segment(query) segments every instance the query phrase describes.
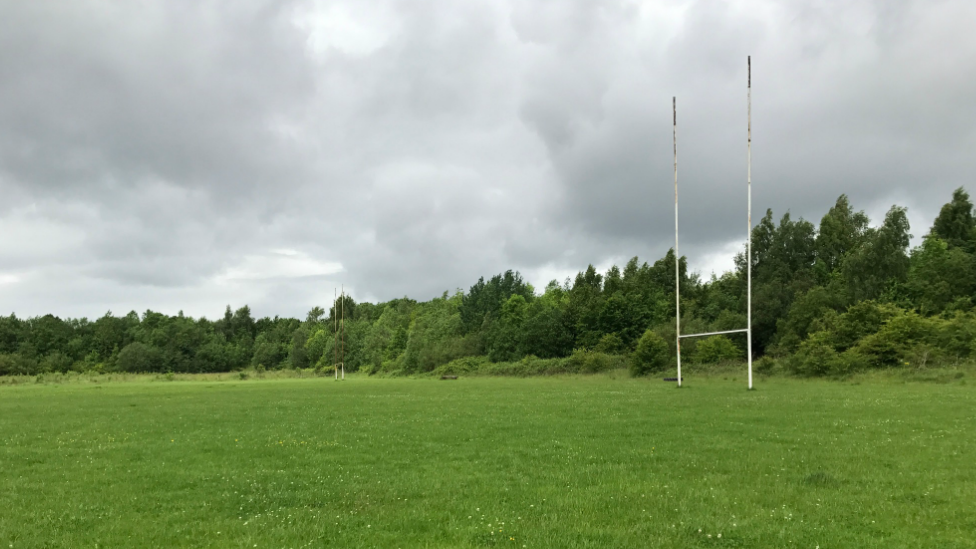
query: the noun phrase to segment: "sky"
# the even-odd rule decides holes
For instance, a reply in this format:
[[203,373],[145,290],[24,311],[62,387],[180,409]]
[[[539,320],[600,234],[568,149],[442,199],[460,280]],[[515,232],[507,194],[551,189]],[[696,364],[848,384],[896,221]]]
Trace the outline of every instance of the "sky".
[[817,222],[842,192],[877,224],[893,203],[907,207],[916,244],[957,186],[976,194],[976,3],[969,0],[667,1],[587,0],[309,0],[299,1],[211,0],[77,0],[0,3],[0,314],[92,317],[149,310],[213,318],[247,303],[255,316],[303,316],[315,305],[328,307],[339,285],[360,302],[406,296],[422,300],[468,288],[480,277],[516,269],[538,289],[593,265],[603,270],[637,256],[652,263],[674,246],[672,97],[676,97],[681,252],[704,278],[729,269],[746,236],[747,56],[752,55],[752,198],[754,223],[768,209]]

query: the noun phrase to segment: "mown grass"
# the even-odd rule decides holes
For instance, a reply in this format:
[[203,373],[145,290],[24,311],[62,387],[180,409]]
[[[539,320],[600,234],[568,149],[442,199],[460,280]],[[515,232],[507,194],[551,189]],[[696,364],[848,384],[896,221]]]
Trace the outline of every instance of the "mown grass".
[[330,379],[233,380],[229,377],[167,383],[144,380],[121,383],[26,384],[0,387],[0,547],[561,547],[976,547],[976,389],[962,378],[942,383],[915,383],[883,378],[847,382],[767,378],[752,392],[745,391],[743,378],[688,378],[684,390],[656,380],[600,375],[513,379],[485,377],[456,380],[350,378],[340,384]]

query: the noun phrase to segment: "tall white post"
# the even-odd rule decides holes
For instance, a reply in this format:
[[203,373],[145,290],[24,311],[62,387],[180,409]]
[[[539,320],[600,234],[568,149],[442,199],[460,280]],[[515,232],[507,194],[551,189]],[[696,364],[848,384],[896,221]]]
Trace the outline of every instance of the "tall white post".
[[751,134],[751,56],[747,56],[747,113],[747,191],[748,199],[747,256],[747,329],[748,379],[748,389],[753,389],[752,363],[753,359],[752,351],[751,292],[751,265],[752,261],[751,246]]
[[334,288],[334,298],[332,315],[334,322],[334,361],[335,377],[338,381],[338,320],[337,316],[338,302],[337,298],[338,290]]
[[681,387],[682,382],[681,367],[680,328],[680,274],[679,269],[680,257],[678,243],[678,195],[677,172],[676,128],[676,97],[673,97],[673,141],[674,163],[675,210],[675,263],[676,285],[675,291],[676,297],[676,345],[677,367],[677,386]]
[[342,291],[340,295],[341,302],[340,303],[341,318],[340,323],[341,329],[342,352],[340,361],[340,365],[342,376],[342,380],[344,380],[344,284]]

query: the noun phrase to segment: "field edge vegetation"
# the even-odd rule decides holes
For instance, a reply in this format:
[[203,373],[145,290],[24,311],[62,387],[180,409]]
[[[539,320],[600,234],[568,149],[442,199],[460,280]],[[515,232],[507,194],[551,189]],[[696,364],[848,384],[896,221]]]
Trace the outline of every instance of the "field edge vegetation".
[[[381,303],[358,303],[348,296],[341,304],[345,319],[341,338],[335,332],[336,307],[313,307],[304,318],[253,318],[248,306],[228,310],[215,321],[149,311],[116,316],[110,312],[98,319],[62,319],[51,315],[22,319],[13,314],[0,318],[0,376],[49,376],[73,372],[93,374],[152,373],[164,375],[285,371],[331,373],[341,346],[346,371],[386,376],[469,374],[522,376],[599,372],[627,368],[635,377],[675,371],[675,257],[672,250],[652,264],[634,257],[621,268],[614,265],[603,275],[591,265],[571,279],[552,281],[539,292],[512,270],[477,282],[468,289],[421,302],[406,297]],[[976,217],[969,195],[960,187],[943,207],[919,246],[909,249],[911,236],[906,209],[894,205],[876,226],[842,194],[817,225],[786,213],[776,223],[770,209],[753,229],[753,346],[757,371],[779,371],[799,376],[840,378],[880,369],[932,369],[973,361],[976,353]],[[746,325],[745,255],[739,253],[734,271],[704,281],[679,257],[683,333],[735,330]],[[683,342],[683,365],[700,369],[745,359],[745,337],[736,333]]]

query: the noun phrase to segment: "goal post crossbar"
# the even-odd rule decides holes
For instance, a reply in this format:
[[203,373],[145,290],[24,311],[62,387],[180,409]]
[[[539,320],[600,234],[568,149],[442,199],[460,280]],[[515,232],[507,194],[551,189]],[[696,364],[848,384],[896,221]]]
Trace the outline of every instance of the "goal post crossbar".
[[688,334],[679,334],[678,337],[681,338],[702,337],[725,334],[740,333],[747,333],[750,331],[747,327],[743,329],[739,329],[720,331],[710,332],[706,333]]

